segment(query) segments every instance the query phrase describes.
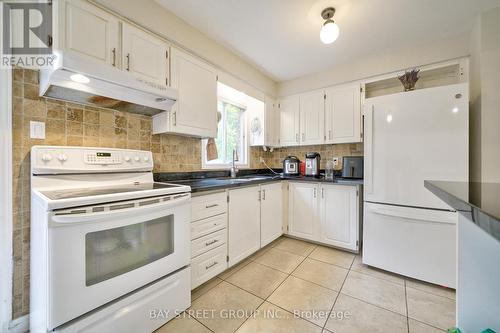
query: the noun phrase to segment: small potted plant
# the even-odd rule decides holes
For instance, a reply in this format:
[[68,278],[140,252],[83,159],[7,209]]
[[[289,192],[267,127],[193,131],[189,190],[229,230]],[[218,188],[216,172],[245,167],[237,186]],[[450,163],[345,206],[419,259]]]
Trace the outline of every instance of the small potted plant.
[[414,69],[410,71],[404,71],[406,72],[402,75],[397,77],[401,82],[404,88],[404,91],[411,91],[415,89],[416,82],[417,82],[419,78],[418,74],[420,70]]

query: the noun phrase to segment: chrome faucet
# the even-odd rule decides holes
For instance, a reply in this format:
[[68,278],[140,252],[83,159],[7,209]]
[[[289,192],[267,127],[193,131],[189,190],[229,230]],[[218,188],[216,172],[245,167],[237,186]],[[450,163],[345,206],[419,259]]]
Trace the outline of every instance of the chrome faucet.
[[235,161],[238,161],[239,159],[237,154],[237,150],[235,149],[233,149],[232,156],[232,166],[230,170],[230,177],[232,178],[236,178],[237,176],[238,170],[235,165]]

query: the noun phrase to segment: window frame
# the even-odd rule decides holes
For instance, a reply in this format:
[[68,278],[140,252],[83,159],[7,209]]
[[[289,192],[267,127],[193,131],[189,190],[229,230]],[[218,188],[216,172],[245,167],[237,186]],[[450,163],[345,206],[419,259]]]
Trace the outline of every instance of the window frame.
[[[240,134],[242,136],[243,142],[242,149],[245,151],[239,156],[241,161],[242,154],[244,158],[244,162],[236,161],[234,165],[241,169],[248,169],[250,166],[250,149],[247,131],[248,130],[247,123],[246,115],[247,107],[241,103],[235,102],[225,97],[219,95],[217,99],[217,103],[221,102],[233,105],[243,110],[242,116],[243,128]],[[231,162],[227,163],[209,163],[206,159],[206,147],[208,139],[201,140],[202,162],[202,169],[207,170],[212,170],[229,169],[233,166]],[[226,128],[227,124],[225,122],[223,123],[224,129],[224,133],[226,133]]]

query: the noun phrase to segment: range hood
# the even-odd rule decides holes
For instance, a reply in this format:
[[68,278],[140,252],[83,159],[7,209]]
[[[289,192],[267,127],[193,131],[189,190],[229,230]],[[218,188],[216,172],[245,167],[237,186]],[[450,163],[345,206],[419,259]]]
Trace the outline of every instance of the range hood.
[[175,89],[137,78],[135,75],[111,66],[86,59],[80,56],[75,56],[69,54],[58,54],[54,66],[49,69],[40,70],[40,96],[58,99],[98,107],[108,108],[151,116],[171,109],[179,94]]

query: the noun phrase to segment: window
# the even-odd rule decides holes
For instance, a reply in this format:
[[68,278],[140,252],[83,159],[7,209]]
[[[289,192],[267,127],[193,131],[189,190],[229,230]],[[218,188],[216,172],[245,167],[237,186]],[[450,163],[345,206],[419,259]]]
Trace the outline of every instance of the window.
[[203,168],[228,168],[232,165],[233,150],[236,150],[237,156],[236,164],[241,167],[248,167],[248,146],[246,136],[245,105],[246,95],[228,86],[218,83],[218,110],[219,119],[217,131],[217,136],[214,141],[217,149],[217,158],[208,160],[207,151],[207,146],[208,140],[203,140],[202,147]]

